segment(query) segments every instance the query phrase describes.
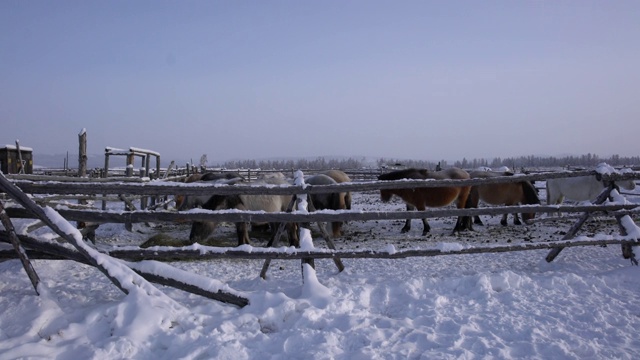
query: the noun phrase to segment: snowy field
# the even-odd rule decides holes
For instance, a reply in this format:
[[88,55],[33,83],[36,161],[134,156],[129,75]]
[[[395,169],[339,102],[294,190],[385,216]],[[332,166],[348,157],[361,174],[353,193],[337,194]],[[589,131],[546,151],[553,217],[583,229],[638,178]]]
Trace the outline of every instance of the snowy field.
[[[0,261],[0,359],[43,358],[72,359],[466,359],[488,358],[563,359],[640,359],[640,269],[621,257],[619,245],[566,248],[552,264],[544,260],[548,250],[472,255],[457,255],[389,260],[343,259],[346,269],[340,274],[331,260],[316,260],[316,271],[307,271],[303,282],[300,261],[273,260],[265,281],[259,277],[262,260],[223,260],[171,263],[178,268],[219,281],[249,298],[251,304],[241,309],[160,285],[161,295],[134,290],[125,296],[97,269],[70,261],[34,260],[34,265],[43,283],[44,296],[36,296],[19,260]],[[499,244],[559,240],[577,219],[566,215],[559,219],[542,215],[531,225],[514,226],[502,227],[498,217],[482,216],[486,226],[475,226],[475,231],[452,236],[453,218],[430,219],[431,235],[422,238],[422,224],[415,219],[410,233],[400,235],[401,221],[384,220],[346,223],[344,236],[335,240],[338,249],[423,249],[454,242],[466,245]],[[127,232],[121,224],[106,224],[97,229],[98,248],[138,245],[159,232],[182,239],[189,236],[189,224],[135,225],[134,232]],[[381,203],[378,192],[354,193],[353,209],[371,211],[404,209],[402,202]],[[603,215],[588,221],[578,237],[619,234],[614,219]],[[235,227],[224,224],[213,234],[223,245],[234,246]],[[253,246],[265,246],[264,235],[254,233]],[[327,246],[314,230],[314,245],[319,248]],[[640,196],[627,196],[628,201],[640,203]],[[28,222],[15,220],[19,232]],[[544,204],[545,194],[542,189],[539,195]]]

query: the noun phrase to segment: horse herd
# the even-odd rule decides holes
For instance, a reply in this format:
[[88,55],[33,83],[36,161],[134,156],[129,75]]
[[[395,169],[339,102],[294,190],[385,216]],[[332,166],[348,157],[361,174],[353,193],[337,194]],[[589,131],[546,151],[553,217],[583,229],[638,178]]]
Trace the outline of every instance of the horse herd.
[[[394,195],[402,199],[406,205],[407,211],[417,210],[422,211],[432,207],[443,207],[454,203],[458,209],[469,208],[477,208],[480,202],[491,205],[531,205],[540,204],[537,188],[528,179],[522,181],[493,183],[470,186],[453,186],[380,189],[380,197],[383,202],[389,202]],[[271,212],[285,212],[290,206],[293,195],[241,195],[176,196],[176,207],[180,212],[197,207],[210,210],[232,209]],[[603,181],[595,176],[582,176],[547,180],[547,204],[560,204],[564,198],[576,201],[594,200],[604,189]],[[437,180],[482,179],[514,175],[508,171],[493,171],[486,169],[468,171],[458,168],[450,168],[438,171],[411,168],[386,173],[378,176],[378,180],[387,181],[406,179],[433,179]],[[238,173],[217,174],[213,173],[191,175],[184,182],[206,182],[232,185],[240,183],[261,186],[292,184],[292,180],[287,178],[281,173],[263,175],[255,181],[248,181]],[[309,194],[309,202],[315,210],[351,210],[351,194],[347,192],[331,193]],[[339,170],[330,170],[306,177],[304,183],[314,185],[329,185],[352,182],[347,174]],[[217,223],[196,221],[192,225],[189,241],[194,242],[208,238],[216,227]],[[452,232],[473,230],[472,224],[483,224],[479,217],[459,216]],[[236,224],[238,245],[249,244],[249,224],[242,222]],[[286,224],[290,245],[297,246],[298,240],[296,224]],[[343,222],[333,222],[331,226],[333,238],[342,235]],[[279,227],[278,222],[269,224],[251,224],[252,228],[261,226],[270,228],[272,239]],[[620,187],[630,190],[635,188],[635,180],[627,180],[615,183]],[[536,213],[521,213],[522,221],[530,224]],[[411,230],[411,219],[407,219],[400,232],[405,233]],[[430,231],[430,226],[425,218],[422,218],[424,236]],[[522,224],[518,214],[514,213],[513,224],[518,225]],[[507,214],[503,214],[500,224],[507,227]]]

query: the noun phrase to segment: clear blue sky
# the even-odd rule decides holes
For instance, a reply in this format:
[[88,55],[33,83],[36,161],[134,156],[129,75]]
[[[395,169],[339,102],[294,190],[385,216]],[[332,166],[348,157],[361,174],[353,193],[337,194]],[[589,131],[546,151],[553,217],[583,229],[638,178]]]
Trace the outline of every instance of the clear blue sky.
[[39,153],[77,153],[78,133],[86,127],[90,153],[102,154],[105,147],[138,147],[160,152],[164,160],[198,158],[204,153],[211,160],[344,155],[429,160],[563,154],[636,155],[640,153],[640,1],[198,1],[0,1],[0,145],[13,144],[15,140]]

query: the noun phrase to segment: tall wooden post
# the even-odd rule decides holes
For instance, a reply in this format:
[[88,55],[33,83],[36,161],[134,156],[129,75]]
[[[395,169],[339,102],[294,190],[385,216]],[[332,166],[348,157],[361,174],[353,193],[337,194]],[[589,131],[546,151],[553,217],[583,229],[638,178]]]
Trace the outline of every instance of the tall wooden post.
[[[86,129],[83,128],[79,134],[79,145],[78,168],[78,177],[87,177],[87,162],[88,158],[87,153],[87,136]],[[95,243],[95,229],[91,230],[88,230],[86,237]],[[78,228],[82,228],[87,227],[87,224],[84,222],[78,222],[77,225]],[[78,200],[78,204],[82,205],[86,205],[88,202],[85,200],[82,199]]]
[[21,153],[19,142],[20,141],[16,139],[15,144],[16,142],[16,147],[18,158],[18,173],[20,174],[24,174],[25,172],[24,168],[24,164]]
[[145,172],[144,176],[147,177],[151,176],[150,175],[150,162],[151,154],[147,154],[145,158]]
[[160,167],[161,163],[160,160],[160,156],[156,156],[156,174],[155,178],[160,178]]
[[125,176],[129,177],[133,176],[133,172],[135,156],[133,153],[128,153],[126,159],[126,169]]
[[[103,177],[106,178],[108,177],[109,161],[110,150],[108,148],[106,149],[105,150],[105,163],[104,168]],[[102,210],[106,210],[106,202],[104,199],[102,202]],[[105,197],[108,195],[104,194],[103,197]]]
[[79,157],[78,159],[79,163],[78,168],[78,177],[86,177],[87,173],[87,158],[88,160],[87,151],[87,138],[86,129],[82,129],[78,136],[79,136]]

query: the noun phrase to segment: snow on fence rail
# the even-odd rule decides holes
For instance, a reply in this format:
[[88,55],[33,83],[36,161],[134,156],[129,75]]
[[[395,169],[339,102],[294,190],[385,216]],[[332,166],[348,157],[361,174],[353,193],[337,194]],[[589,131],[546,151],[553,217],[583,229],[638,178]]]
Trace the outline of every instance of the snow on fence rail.
[[[426,211],[392,212],[323,211],[311,213],[274,213],[231,211],[172,212],[164,211],[120,211],[72,210],[60,208],[55,212],[38,207],[24,193],[80,195],[106,194],[151,196],[181,194],[189,195],[208,194],[307,194],[329,192],[360,191],[417,187],[464,186],[503,182],[531,181],[596,174],[590,172],[554,173],[508,176],[490,179],[452,180],[407,180],[388,182],[379,181],[319,186],[277,186],[261,187],[234,185],[170,184],[158,182],[131,183],[74,183],[53,181],[39,182],[15,179],[12,184],[0,173],[0,187],[26,208],[12,207],[4,210],[10,217],[37,217],[76,248],[70,249],[54,242],[46,243],[21,234],[19,242],[29,245],[28,253],[31,258],[65,258],[87,263],[97,267],[119,288],[126,293],[133,287],[144,287],[157,297],[162,294],[151,290],[144,281],[129,282],[131,271],[148,280],[178,288],[242,307],[249,301],[240,294],[184,281],[180,276],[167,276],[176,273],[175,269],[163,273],[147,272],[136,263],[122,264],[111,262],[107,256],[136,261],[153,259],[162,261],[224,258],[256,258],[265,259],[261,277],[266,273],[266,266],[270,259],[298,259],[331,258],[338,264],[341,258],[394,258],[548,249],[552,249],[546,259],[550,262],[564,247],[611,244],[622,244],[623,255],[637,265],[631,246],[639,245],[640,230],[628,215],[638,213],[638,204],[628,204],[614,188],[614,181],[640,178],[637,173],[601,174],[607,186],[592,206],[548,206],[535,205],[481,208],[477,209],[431,209]],[[520,211],[535,212],[583,212],[582,216],[561,241],[500,246],[465,246],[461,244],[439,244],[444,248],[398,251],[391,247],[384,251],[359,250],[353,251],[323,250],[310,251],[288,248],[220,248],[216,249],[195,244],[187,248],[169,249],[158,248],[114,250],[104,254],[97,253],[78,238],[58,226],[66,222],[51,220],[52,216],[78,221],[111,222],[174,221],[180,220],[203,221],[221,221],[310,222],[421,218],[448,216],[467,216],[485,214],[501,214]],[[592,211],[613,211],[620,228],[621,237],[583,241],[570,240]],[[0,240],[12,235],[15,243],[18,236],[9,229],[0,233]],[[0,258],[16,256],[16,251],[0,251]],[[611,194],[615,201],[611,204],[599,205]],[[117,276],[108,269],[118,266]],[[25,270],[30,265],[26,257]]]
[[[43,182],[19,180],[15,177],[8,177],[20,188],[26,193],[39,194],[118,194],[151,196],[156,195],[201,195],[205,194],[218,195],[232,195],[237,194],[254,195],[261,194],[272,195],[305,194],[354,191],[372,191],[384,189],[392,189],[426,187],[461,186],[471,186],[475,185],[527,181],[540,181],[550,179],[592,175],[599,174],[594,171],[578,171],[574,172],[559,172],[524,175],[518,174],[510,176],[504,176],[487,179],[441,180],[428,179],[422,180],[371,181],[344,183],[333,185],[307,185],[303,187],[291,185],[251,186],[239,183],[234,185],[202,183],[188,183],[165,182],[160,180],[130,184],[117,181],[98,183],[92,181],[77,183],[69,183],[61,181],[47,181]],[[603,181],[618,181],[632,179],[640,179],[640,173],[634,172],[601,174]]]
[[[158,181],[131,183],[118,181],[112,182],[77,182],[18,180],[12,180],[24,193],[39,194],[54,194],[84,196],[104,195],[108,194],[141,196],[184,195],[221,195],[244,194],[248,195],[265,194],[273,195],[294,194],[307,194],[350,191],[355,192],[405,188],[455,186],[468,186],[506,182],[535,181],[557,178],[594,175],[596,171],[575,171],[506,176],[484,179],[448,180],[420,180],[374,181],[344,183],[333,185],[308,185],[304,186],[284,185],[261,186],[194,183],[189,184]],[[323,222],[392,219],[419,219],[424,218],[487,215],[499,215],[517,212],[550,213],[560,212],[575,213],[627,210],[633,212],[640,204],[614,204],[612,205],[542,205],[496,206],[471,209],[435,208],[422,211],[366,212],[343,210],[325,210],[307,214],[291,213],[269,213],[250,211],[230,210],[220,211],[200,210],[196,212],[152,211],[120,211],[74,210],[66,209],[64,205],[58,206],[59,213],[68,220],[92,222],[130,223],[156,221],[216,221],[239,222],[247,221],[266,222]],[[640,179],[640,173],[634,172],[601,174],[604,182],[633,179]],[[29,212],[16,208],[7,208],[11,217],[25,218],[32,217]]]
[[[348,210],[325,210],[309,213],[270,213],[251,211],[229,210],[219,211],[203,210],[182,212],[168,211],[116,211],[76,210],[58,206],[57,210],[66,220],[102,223],[172,222],[181,221],[252,222],[329,222],[342,221],[395,220],[482,215],[498,215],[519,212],[544,213],[555,213],[559,212],[588,214],[599,211],[614,212],[619,215],[631,215],[639,213],[640,204],[630,204],[626,202],[616,202],[611,204],[573,205],[542,205],[496,206],[471,209],[439,208],[432,208],[422,211],[367,212]],[[391,189],[421,187],[467,186],[498,183],[502,182],[539,181],[555,178],[595,175],[596,171],[577,171],[569,172],[561,171],[525,175],[521,174],[484,179],[450,180],[414,180],[353,182],[334,185],[323,185],[289,186],[283,185],[261,186],[194,183],[187,184],[181,183],[157,181],[138,183],[115,182],[103,183],[69,183],[57,181],[40,182],[14,179],[14,183],[26,193],[39,194],[65,194],[69,195],[122,194],[141,196],[153,196],[183,194],[190,195],[217,194],[221,195],[242,194],[254,195],[259,194],[305,194],[353,191],[376,191],[382,189]],[[640,179],[640,173],[635,172],[600,174],[604,182],[612,182],[631,179]],[[5,209],[11,217],[26,218],[33,217],[29,211],[15,207]]]

